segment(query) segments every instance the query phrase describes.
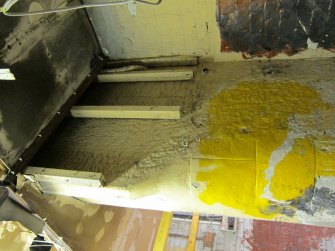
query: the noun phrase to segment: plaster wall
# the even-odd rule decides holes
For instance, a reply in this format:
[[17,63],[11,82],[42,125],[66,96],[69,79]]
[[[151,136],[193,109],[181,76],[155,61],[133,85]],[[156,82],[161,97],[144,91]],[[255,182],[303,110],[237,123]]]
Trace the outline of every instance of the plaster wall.
[[[277,49],[277,40],[271,37],[277,34],[277,28],[282,32],[280,41],[283,45],[291,43],[296,36],[293,26],[297,22],[295,12],[300,10],[304,13],[303,18],[313,15],[313,9],[320,10],[315,6],[305,10],[303,6],[294,7],[293,1],[240,1],[240,4],[234,4],[234,1],[223,0],[219,1],[213,0],[164,0],[160,6],[150,6],[137,4],[135,16],[131,14],[127,5],[90,9],[89,13],[95,29],[104,54],[111,59],[117,59],[151,57],[178,55],[196,55],[207,61],[227,61],[244,60],[242,52],[249,52],[243,49],[239,44],[247,44],[247,47],[260,46],[259,51],[248,51],[254,54],[250,58],[264,55],[263,59],[267,58],[263,50],[263,45],[258,45],[259,38],[272,41],[267,45],[269,49],[268,56],[275,56],[276,52],[271,52],[271,48]],[[289,59],[320,57],[332,57],[333,53],[327,50],[322,49],[322,43],[318,49],[318,39],[313,36],[307,41],[310,26],[306,24],[308,30],[306,35],[302,30],[305,39],[302,45],[297,48],[298,53],[292,56],[296,52],[292,51],[288,57],[284,52],[277,55],[276,59]],[[222,47],[221,33],[233,39],[232,49],[221,53]],[[267,16],[270,21],[273,34],[263,29],[265,20],[257,20],[258,16]],[[266,9],[271,3],[279,8],[273,8],[272,13],[265,13]],[[270,18],[283,15],[279,13],[285,13],[280,23],[279,17],[272,22]],[[217,21],[218,14],[222,15],[220,25]],[[332,35],[334,25],[330,25],[329,31]],[[320,20],[320,32],[324,30]],[[223,7],[219,11],[216,3]],[[258,34],[252,34],[256,28]],[[304,28],[299,24],[300,30]],[[316,5],[314,0],[312,4]]]

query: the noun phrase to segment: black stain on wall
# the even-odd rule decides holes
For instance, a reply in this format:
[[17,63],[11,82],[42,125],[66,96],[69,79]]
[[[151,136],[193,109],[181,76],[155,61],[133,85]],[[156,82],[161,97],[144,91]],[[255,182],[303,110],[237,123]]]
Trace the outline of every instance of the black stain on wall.
[[311,202],[312,202],[314,193],[314,191],[313,187],[309,187],[311,188],[306,189],[305,193],[300,197],[297,198],[290,203],[290,205],[298,209],[298,210],[306,212],[308,214],[313,215],[315,212],[316,211]]
[[332,215],[335,215],[335,192],[325,187],[321,187],[323,188],[316,189],[313,199],[313,205],[317,208],[318,208],[328,211],[326,212]]
[[308,48],[307,42],[309,38],[313,43],[318,43],[318,47],[333,51],[335,40],[335,1],[327,0],[236,0],[232,1],[226,0],[218,0],[218,5],[217,20],[220,28],[221,38],[221,52],[242,52],[245,58],[256,56],[265,56],[270,58],[282,52],[288,55],[292,55]]
[[312,215],[316,213],[317,212],[323,212],[327,213],[331,215],[335,215],[335,192],[326,187],[316,188],[311,188],[313,187],[309,188],[305,191],[304,195],[292,201],[290,204],[298,209],[307,213],[308,214]]

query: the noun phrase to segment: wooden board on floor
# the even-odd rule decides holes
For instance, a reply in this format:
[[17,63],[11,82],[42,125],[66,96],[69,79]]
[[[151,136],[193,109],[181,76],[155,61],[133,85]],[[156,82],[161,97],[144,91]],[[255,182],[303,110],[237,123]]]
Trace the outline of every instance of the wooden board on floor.
[[156,237],[155,243],[153,249],[153,251],[163,251],[167,240],[168,238],[171,222],[172,222],[173,214],[172,212],[163,212],[162,218],[160,223],[158,231]]
[[185,250],[190,251],[194,251],[195,249],[197,235],[199,222],[199,215],[198,213],[194,213],[192,217],[192,220],[189,235],[187,249]]
[[132,71],[128,72],[114,73],[102,74],[98,75],[98,82],[132,82],[155,81],[174,81],[189,80],[193,78],[193,68],[177,68],[175,69],[149,70],[141,71]]
[[100,187],[102,187],[105,180],[103,174],[99,173],[82,171],[68,170],[49,168],[37,167],[33,167],[31,166],[26,169],[24,175],[30,177],[35,181],[39,182],[42,186],[42,190],[49,190],[49,188],[53,188],[57,186],[62,186],[66,185],[71,186]]
[[105,118],[128,119],[180,119],[180,106],[74,106],[71,110],[71,116],[79,118]]

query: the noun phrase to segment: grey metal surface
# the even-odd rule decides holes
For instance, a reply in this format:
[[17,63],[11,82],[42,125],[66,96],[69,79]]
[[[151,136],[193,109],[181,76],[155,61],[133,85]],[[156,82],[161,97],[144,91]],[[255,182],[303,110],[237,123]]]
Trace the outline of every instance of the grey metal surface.
[[[40,132],[56,114],[58,110],[91,72],[91,62],[100,55],[100,50],[88,20],[84,11],[78,11],[42,16],[24,17],[20,18],[0,16],[0,68],[9,68],[16,77],[15,81],[0,81],[0,157],[7,165],[12,166],[20,157],[24,150],[29,147],[35,138],[39,137]],[[33,1],[20,1],[13,9],[21,10],[47,8],[51,1],[37,0]]]

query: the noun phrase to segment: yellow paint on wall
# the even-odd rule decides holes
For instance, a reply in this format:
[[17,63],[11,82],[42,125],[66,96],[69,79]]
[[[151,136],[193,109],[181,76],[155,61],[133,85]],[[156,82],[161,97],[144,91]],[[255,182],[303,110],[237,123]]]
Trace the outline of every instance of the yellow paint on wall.
[[315,170],[314,151],[311,139],[303,139],[296,139],[293,146],[292,150],[287,155],[277,166],[275,170],[275,175],[271,180],[271,184],[270,189],[274,197],[278,200],[286,201],[291,200],[303,195],[306,188],[314,186]]
[[[261,199],[258,201],[258,205],[255,204],[256,170],[255,162],[248,160],[214,160],[204,159],[199,161],[201,166],[212,166],[216,168],[209,172],[199,172],[197,176],[197,180],[207,183],[206,191],[200,194],[200,199],[208,204],[214,204],[218,202],[230,207],[244,210],[250,214],[263,218],[265,213],[263,214],[259,212],[268,205],[266,199]],[[262,208],[257,208],[259,206]]]
[[291,151],[276,165],[273,177],[270,180],[270,190],[273,197],[271,201],[263,197],[264,190],[268,183],[264,172],[269,168],[269,161],[272,153],[282,145],[289,132],[289,118],[298,115],[309,115],[316,111],[331,111],[334,107],[323,102],[317,91],[308,86],[293,82],[244,82],[230,89],[226,89],[211,99],[209,103],[208,120],[208,137],[202,140],[200,144],[200,152],[203,158],[198,162],[201,169],[196,178],[199,182],[203,182],[207,187],[198,195],[202,201],[208,204],[220,203],[231,208],[238,209],[246,214],[263,218],[273,218],[284,209],[276,202],[291,200],[303,195],[306,189],[313,185],[316,170],[313,140],[310,136],[295,139]]

